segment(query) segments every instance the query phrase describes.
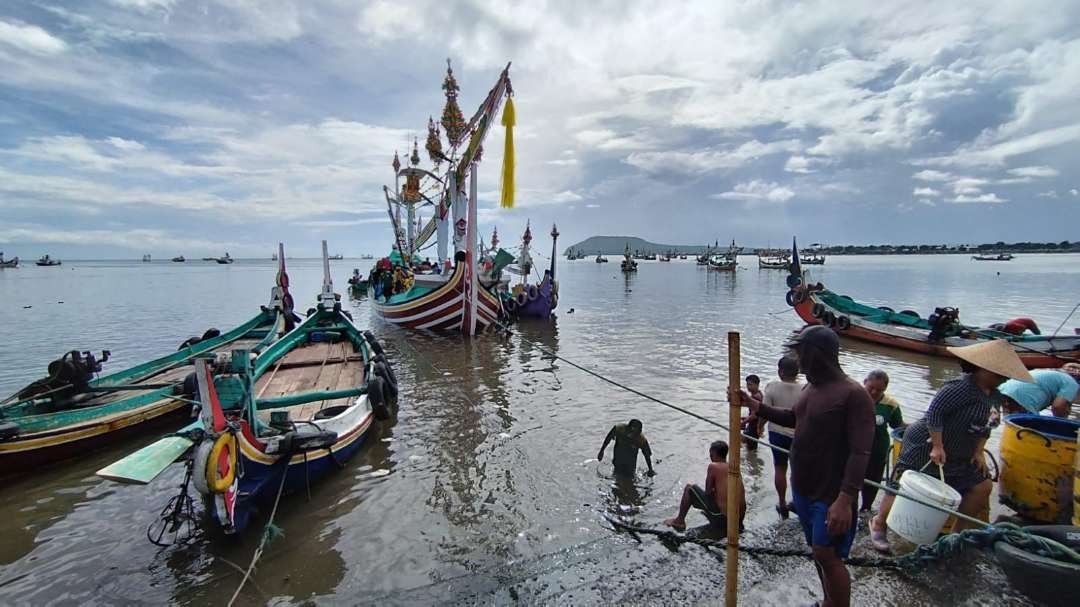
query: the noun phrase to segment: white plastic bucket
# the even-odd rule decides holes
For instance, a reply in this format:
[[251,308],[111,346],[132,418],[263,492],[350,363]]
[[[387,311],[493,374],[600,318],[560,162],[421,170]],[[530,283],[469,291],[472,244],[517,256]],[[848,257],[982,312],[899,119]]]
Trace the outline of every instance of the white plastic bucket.
[[[888,527],[902,537],[915,544],[928,544],[934,542],[948,518],[948,513],[922,505],[898,495],[890,511],[887,521]],[[911,495],[923,501],[941,506],[953,510],[960,504],[961,495],[942,480],[914,470],[906,470],[900,478],[900,491]]]

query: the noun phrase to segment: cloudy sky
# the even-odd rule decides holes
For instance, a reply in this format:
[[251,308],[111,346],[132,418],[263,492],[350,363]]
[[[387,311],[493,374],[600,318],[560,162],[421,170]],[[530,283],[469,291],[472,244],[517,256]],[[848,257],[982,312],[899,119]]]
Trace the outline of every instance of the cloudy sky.
[[315,255],[320,237],[346,255],[384,252],[392,241],[380,186],[392,182],[390,159],[417,135],[423,143],[428,115],[440,115],[446,57],[454,60],[466,115],[470,115],[509,60],[517,108],[518,208],[496,209],[502,129],[492,131],[481,170],[481,231],[497,226],[503,241],[516,240],[528,218],[544,233],[557,220],[564,245],[594,234],[631,234],[670,244],[736,239],[747,245],[779,245],[795,234],[808,243],[891,243],[1077,240],[1080,214],[1080,3],[1031,0],[944,2],[751,1],[666,3],[625,1],[505,2],[173,0],[4,1],[0,7],[0,247],[6,254],[105,257],[200,255],[228,250],[235,256],[268,256],[279,239],[296,255]]

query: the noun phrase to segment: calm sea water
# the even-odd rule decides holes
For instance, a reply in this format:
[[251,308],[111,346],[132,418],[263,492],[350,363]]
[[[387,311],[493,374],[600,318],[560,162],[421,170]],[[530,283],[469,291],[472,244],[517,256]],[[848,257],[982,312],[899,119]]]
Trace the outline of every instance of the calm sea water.
[[[616,263],[561,262],[559,318],[469,340],[403,332],[371,318],[366,301],[351,302],[358,326],[371,327],[383,338],[402,385],[399,416],[379,430],[347,469],[282,503],[276,521],[285,534],[270,545],[241,597],[243,603],[415,604],[420,603],[709,603],[723,597],[722,558],[692,545],[673,551],[645,537],[642,544],[606,529],[603,514],[620,514],[650,526],[673,514],[684,482],[703,482],[709,442],[720,437],[715,428],[612,387],[538,351],[535,342],[606,376],[726,423],[726,332],[742,332],[742,371],[772,378],[783,341],[801,324],[784,302],[784,272],[759,270],[750,256],[736,274],[711,273],[689,262],[642,262],[638,274],[624,278]],[[225,604],[237,585],[259,538],[200,535],[187,546],[158,549],[145,539],[145,529],[178,488],[183,468],[175,465],[148,487],[112,485],[93,476],[96,469],[155,439],[147,437],[6,484],[0,500],[0,602],[33,604],[134,603]],[[0,272],[0,396],[42,376],[48,361],[71,349],[111,349],[110,371],[173,351],[181,341],[212,326],[225,329],[250,318],[267,300],[276,268],[270,261],[239,261],[229,267],[206,263],[68,262],[57,268],[24,267]],[[1080,255],[1029,255],[1007,263],[973,262],[964,256],[832,257],[813,277],[861,301],[927,313],[936,306],[959,306],[964,322],[982,324],[1027,315],[1051,332],[1080,299]],[[996,604],[1017,598],[991,559],[974,554],[919,574],[855,570],[854,600],[867,604]],[[888,370],[908,421],[917,419],[943,381],[958,376],[958,368],[946,361],[845,341],[841,364],[854,377],[878,367]],[[745,602],[808,603],[819,591],[814,567],[803,559],[742,558],[739,590]],[[744,544],[802,547],[798,522],[776,520],[770,453],[760,450],[742,459],[750,509]],[[610,478],[610,461],[595,462],[596,451],[611,424],[640,417],[655,453],[657,476],[618,486]],[[318,261],[290,259],[289,272],[298,305],[313,301],[322,277]],[[371,262],[348,260],[332,262],[339,290],[352,268]],[[868,550],[862,536],[856,554]]]

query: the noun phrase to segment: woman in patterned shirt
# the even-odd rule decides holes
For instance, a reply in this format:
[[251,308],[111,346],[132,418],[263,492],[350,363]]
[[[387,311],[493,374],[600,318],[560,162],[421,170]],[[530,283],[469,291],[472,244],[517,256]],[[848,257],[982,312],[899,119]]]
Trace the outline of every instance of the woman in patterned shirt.
[[[959,358],[964,377],[946,383],[935,396],[924,417],[906,429],[900,455],[888,486],[898,490],[900,476],[907,470],[921,470],[930,462],[942,467],[945,482],[962,495],[959,512],[971,516],[976,515],[986,503],[992,489],[992,483],[988,476],[983,447],[990,433],[989,419],[991,410],[1001,406],[1002,397],[997,388],[1009,378],[1032,383],[1031,376],[1011,346],[1001,339],[975,345],[948,349],[950,353]],[[870,522],[871,540],[876,550],[888,553],[890,549],[886,534],[886,520],[896,496],[890,493],[883,498],[880,511]],[[958,520],[954,528],[956,532],[972,526],[968,521]]]

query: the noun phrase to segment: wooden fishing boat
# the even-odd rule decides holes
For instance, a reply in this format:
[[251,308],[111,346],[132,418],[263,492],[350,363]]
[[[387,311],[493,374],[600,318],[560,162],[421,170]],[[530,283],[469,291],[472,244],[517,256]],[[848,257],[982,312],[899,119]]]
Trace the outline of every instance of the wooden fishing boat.
[[38,266],[49,267],[62,265],[62,262],[63,261],[51,258],[50,255],[46,254],[34,263]]
[[234,260],[231,257],[227,251],[224,256],[217,258],[213,258],[216,263],[221,264],[232,264]]
[[631,273],[637,271],[637,263],[633,258],[630,252],[628,243],[624,252],[624,258],[620,264],[620,268],[623,273]]
[[[252,361],[249,351],[236,351],[212,373],[211,362],[201,357],[195,364],[201,418],[176,434],[136,452],[97,472],[101,477],[118,482],[147,484],[176,459],[184,458],[191,484],[206,500],[209,516],[204,518],[228,534],[242,533],[262,506],[286,494],[297,492],[342,466],[361,447],[377,419],[388,419],[392,414],[390,402],[397,392],[397,383],[379,343],[370,332],[362,333],[352,324],[333,291],[328,260],[324,252],[324,282],[314,313]],[[180,496],[187,495],[187,482]]]
[[152,262],[152,258],[150,254],[144,254],[142,257],[141,261],[147,263]]
[[358,268],[354,268],[353,273],[348,280],[351,295],[355,298],[358,298],[367,295],[369,287],[369,280],[362,274]]
[[0,252],[0,269],[5,268],[14,268],[18,267],[19,259],[17,256],[11,259],[5,260],[2,252]]
[[777,269],[788,270],[790,266],[790,261],[787,257],[776,255],[770,255],[766,256],[758,256],[758,266],[762,269]]
[[181,255],[171,259],[172,262],[182,263],[186,261],[185,256]]
[[45,464],[81,455],[94,448],[145,432],[154,425],[178,423],[190,409],[191,382],[188,378],[195,358],[208,353],[242,350],[260,353],[298,322],[292,310],[292,298],[288,291],[288,278],[282,263],[269,304],[250,320],[225,333],[213,329],[183,342],[177,352],[109,375],[93,378],[108,357],[107,350],[99,359],[87,352],[70,352],[49,365],[49,376],[31,384],[10,397],[0,407],[0,478],[31,471]]
[[522,276],[522,282],[511,289],[508,297],[504,303],[504,309],[511,319],[526,318],[536,318],[547,319],[558,304],[558,284],[555,278],[556,268],[556,247],[559,234],[554,224],[550,234],[552,238],[552,252],[550,268],[544,270],[544,274],[539,283],[530,284],[529,279],[533,265],[530,254],[531,231],[527,225],[522,241],[521,252],[518,257],[518,267],[512,271]]
[[[440,331],[460,331],[468,335],[482,331],[504,313],[495,291],[497,284],[484,284],[479,278],[477,198],[478,171],[481,145],[505,102],[502,121],[508,135],[504,152],[502,206],[513,206],[513,161],[512,131],[514,116],[508,64],[473,116],[467,123],[457,103],[458,86],[449,64],[443,84],[446,100],[440,132],[433,120],[429,120],[426,150],[434,166],[433,170],[422,169],[416,140],[407,166],[403,166],[396,152],[392,162],[395,178],[395,188],[383,187],[395,236],[395,250],[377,265],[370,289],[375,313],[387,321],[404,327]],[[438,271],[420,272],[414,269],[416,255],[432,235],[437,235]],[[427,224],[416,233],[416,212],[425,205],[433,205],[435,211]],[[452,271],[447,256],[448,232],[452,225],[454,251]],[[443,151],[443,135],[450,149]],[[443,162],[447,163],[445,172],[439,173]]]
[[597,263],[607,263],[608,261],[609,260],[600,253],[598,253],[595,259],[596,264]]
[[1011,261],[1014,257],[1011,253],[1001,253],[979,254],[972,256],[972,260],[981,261]]
[[[946,347],[960,347],[994,339],[1003,339],[1009,342],[1028,368],[1059,367],[1068,362],[1080,361],[1080,335],[1045,336],[1041,335],[1016,335],[988,327],[967,326],[960,323],[958,310],[946,307],[937,308],[925,320],[912,310],[903,310],[899,313],[888,307],[863,304],[829,290],[820,283],[812,283],[800,264],[792,264],[786,301],[806,323],[830,326],[843,336],[936,356],[951,357]],[[799,258],[794,247],[793,259]]]
[[344,256],[341,254],[330,255],[329,258],[331,260],[343,260]]

